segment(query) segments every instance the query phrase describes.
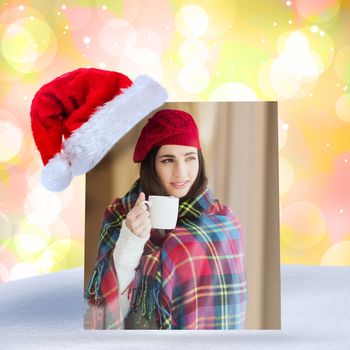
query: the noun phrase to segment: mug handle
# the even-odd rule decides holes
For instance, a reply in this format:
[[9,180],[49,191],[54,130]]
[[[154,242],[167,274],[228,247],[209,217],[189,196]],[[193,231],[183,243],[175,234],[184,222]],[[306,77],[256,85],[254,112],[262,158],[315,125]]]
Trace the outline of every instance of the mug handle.
[[148,208],[149,210],[151,207],[151,203],[152,202],[145,200],[141,202],[140,205],[145,204],[146,204],[146,205]]

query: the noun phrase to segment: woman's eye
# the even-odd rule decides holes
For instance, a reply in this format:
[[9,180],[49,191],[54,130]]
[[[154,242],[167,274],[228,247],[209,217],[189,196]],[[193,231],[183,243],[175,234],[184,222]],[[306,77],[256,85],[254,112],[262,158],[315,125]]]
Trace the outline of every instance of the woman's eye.
[[188,161],[196,160],[196,157],[189,157],[185,160]]
[[169,163],[173,161],[172,159],[166,159],[162,160],[162,163]]

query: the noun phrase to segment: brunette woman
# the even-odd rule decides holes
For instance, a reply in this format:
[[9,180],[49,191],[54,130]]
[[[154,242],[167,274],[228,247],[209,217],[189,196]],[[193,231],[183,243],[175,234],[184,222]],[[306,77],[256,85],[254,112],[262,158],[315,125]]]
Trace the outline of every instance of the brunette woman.
[[[198,129],[191,115],[181,110],[164,109],[157,112],[148,122],[142,130],[136,145],[133,158],[134,162],[140,163],[140,176],[123,198],[116,198],[106,210],[102,223],[99,241],[99,254],[85,294],[88,304],[85,317],[85,328],[102,329],[141,328],[170,329],[240,329],[244,327],[246,308],[246,279],[241,226],[229,207],[222,204],[215,198],[209,188],[199,138]],[[148,210],[144,202],[150,195],[176,196],[180,201],[177,224],[173,230],[152,229]]]

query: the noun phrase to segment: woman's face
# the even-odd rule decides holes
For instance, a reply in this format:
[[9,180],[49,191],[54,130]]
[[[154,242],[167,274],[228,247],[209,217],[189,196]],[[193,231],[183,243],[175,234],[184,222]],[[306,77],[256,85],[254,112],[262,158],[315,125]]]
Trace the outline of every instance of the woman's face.
[[155,161],[155,169],[162,185],[168,195],[180,198],[186,196],[195,180],[199,170],[198,152],[195,147],[175,145],[164,145],[158,150]]

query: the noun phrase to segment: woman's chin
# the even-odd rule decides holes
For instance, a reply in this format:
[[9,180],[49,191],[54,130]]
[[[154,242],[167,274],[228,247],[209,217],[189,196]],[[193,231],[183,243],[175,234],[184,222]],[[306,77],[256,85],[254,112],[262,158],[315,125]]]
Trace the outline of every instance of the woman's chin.
[[172,196],[180,198],[185,197],[189,191],[189,189],[185,188],[183,189],[173,189],[169,190],[169,196]]

